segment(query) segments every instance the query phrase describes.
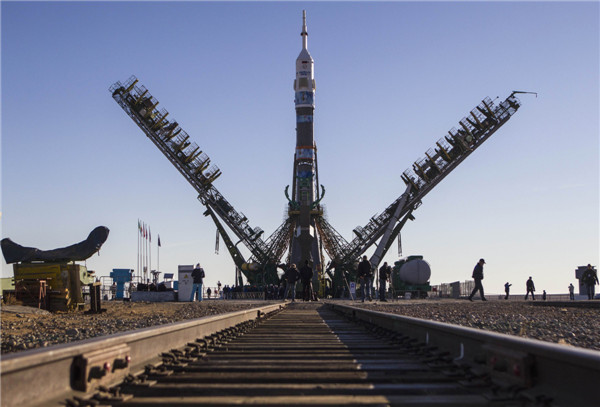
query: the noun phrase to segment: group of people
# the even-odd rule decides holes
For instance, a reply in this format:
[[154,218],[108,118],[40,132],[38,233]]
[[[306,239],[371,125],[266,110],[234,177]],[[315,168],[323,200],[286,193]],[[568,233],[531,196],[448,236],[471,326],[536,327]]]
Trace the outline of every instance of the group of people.
[[195,266],[191,274],[192,280],[192,289],[190,295],[190,301],[202,301],[204,297],[204,292],[206,292],[206,298],[210,299],[213,296],[220,298],[222,294],[222,299],[233,299],[233,293],[250,290],[251,291],[260,291],[259,287],[249,287],[222,285],[220,281],[217,282],[217,285],[214,291],[209,287],[204,291],[203,279],[206,277],[205,271],[198,262]]
[[[281,283],[285,282],[285,292],[282,296],[284,300],[289,298],[291,293],[291,300],[295,303],[296,291],[296,285],[297,281],[302,281],[302,297],[304,301],[317,301],[318,299],[313,289],[312,282],[314,272],[307,259],[304,265],[298,270],[296,264],[287,265],[283,264],[277,266],[284,270]],[[374,269],[367,257],[365,255],[358,265],[357,274],[361,287],[363,303],[366,299],[372,301]],[[482,282],[484,278],[483,271],[485,261],[482,257],[475,266],[472,275],[474,282],[474,287],[468,298],[472,302],[474,297],[479,291],[482,301],[486,301]],[[197,263],[192,272],[193,283],[190,301],[194,301],[197,295],[198,301],[203,301],[202,286],[205,275],[204,269]],[[581,278],[586,287],[586,292],[590,300],[594,298],[595,287],[599,282],[596,270],[589,263]],[[379,269],[379,295],[380,301],[386,302],[387,284],[391,278],[392,268],[385,262]],[[265,299],[276,299],[281,297],[281,291],[273,286],[265,289]],[[535,285],[531,276],[526,282],[526,291],[525,300],[531,295],[535,301]],[[505,301],[509,298],[511,284],[507,281],[504,286],[505,290]],[[572,283],[568,286],[570,299],[574,301],[574,287]],[[542,299],[546,300],[547,294],[543,289]],[[210,299],[211,291],[209,287],[207,293]],[[228,286],[224,286],[227,291],[231,291]],[[219,281],[218,286],[219,291],[221,286]]]
[[[362,302],[363,302],[367,299],[372,302],[372,298],[374,270],[371,263],[366,256],[364,256],[358,266],[357,274],[360,284],[361,282]],[[384,262],[383,266],[379,268],[379,299],[383,302],[387,302],[386,296],[387,288],[387,284],[389,281],[392,271],[392,269],[387,262]]]
[[[532,299],[535,300],[535,286],[531,276],[530,276],[528,280],[526,282],[526,291],[525,300],[527,300],[530,293],[531,293]],[[505,292],[505,300],[508,300],[510,292],[510,287],[513,285],[508,282],[504,284]],[[542,300],[546,300],[547,296],[546,292],[544,289],[542,295]]]
[[[483,272],[483,265],[486,264],[483,258],[475,265],[472,275],[473,280],[474,278],[474,287],[468,298],[469,301],[473,301],[475,295],[479,290],[482,301],[487,301],[484,295],[484,291],[482,281],[484,279]],[[588,297],[590,300],[594,298],[595,285],[599,284],[599,282],[596,271],[589,263],[580,280],[586,285],[586,290]],[[531,276],[530,276],[526,282],[526,293],[524,298],[526,301],[531,293],[532,300],[535,300],[535,285]],[[506,282],[504,286],[505,292],[504,300],[508,300],[512,284]],[[570,299],[574,301],[574,287],[572,283],[568,286]],[[542,295],[542,300],[546,301],[547,294],[544,289]]]
[[[304,265],[298,270],[295,264],[285,265],[278,265],[285,271],[281,282],[285,281],[285,292],[282,299],[287,299],[291,295],[292,302],[295,302],[296,290],[296,283],[300,280],[303,285],[303,292],[302,296],[305,301],[318,300],[312,286],[312,280],[314,273],[307,260]],[[189,301],[203,301],[203,280],[205,277],[205,272],[198,262],[194,268],[191,275],[193,283]],[[265,287],[265,299],[276,299],[281,298],[281,294],[279,286],[271,285]],[[223,291],[224,298],[228,298],[234,289],[226,285]],[[208,299],[212,294],[212,290],[208,287],[206,291]],[[217,287],[220,292],[221,284],[219,280]],[[284,284],[279,285],[282,289]]]
[[313,270],[308,260],[306,260],[304,265],[298,270],[297,266],[293,263],[289,265],[281,264],[277,266],[284,270],[283,280],[285,281],[285,293],[283,299],[288,299],[291,292],[291,298],[292,302],[295,302],[296,292],[296,283],[301,280],[302,284],[302,297],[304,301],[316,301],[318,300],[312,286],[312,281],[314,274]]

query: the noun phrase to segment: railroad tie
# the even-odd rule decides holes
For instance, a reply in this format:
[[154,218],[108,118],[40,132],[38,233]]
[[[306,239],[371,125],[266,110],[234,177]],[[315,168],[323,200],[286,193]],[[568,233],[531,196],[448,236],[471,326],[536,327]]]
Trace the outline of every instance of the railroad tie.
[[186,358],[184,363],[170,365],[172,373],[168,375],[149,369],[144,382],[130,380],[120,386],[121,393],[134,396],[127,400],[110,402],[114,406],[160,406],[221,405],[247,404],[292,406],[297,405],[392,405],[415,406],[487,406],[490,399],[458,383],[466,377],[460,374],[447,374],[435,364],[447,367],[443,353],[428,349],[388,333],[373,329],[346,319],[320,304],[290,304],[283,311],[261,319],[254,328],[233,337],[229,331],[225,342],[192,360]]

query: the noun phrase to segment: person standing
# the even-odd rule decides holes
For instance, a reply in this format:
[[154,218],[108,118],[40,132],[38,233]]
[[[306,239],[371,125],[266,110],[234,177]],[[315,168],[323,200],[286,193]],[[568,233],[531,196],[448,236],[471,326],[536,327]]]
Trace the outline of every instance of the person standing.
[[581,279],[586,286],[586,290],[589,300],[594,299],[595,291],[595,285],[600,283],[599,282],[596,270],[592,268],[591,264],[588,264],[586,269],[583,274]]
[[361,261],[358,266],[358,277],[361,281],[362,299],[363,303],[367,297],[369,301],[372,301],[371,289],[372,271],[372,267],[370,262],[365,255]]
[[472,277],[474,280],[474,288],[469,297],[468,296],[469,301],[473,301],[473,298],[477,291],[479,290],[482,301],[487,301],[484,295],[484,290],[482,285],[482,281],[484,277],[483,274],[483,266],[485,263],[485,259],[481,258],[474,268],[472,275]]
[[386,284],[390,277],[391,273],[391,266],[389,266],[387,262],[384,262],[383,266],[379,269],[379,277],[380,293],[379,291],[380,297],[380,301],[385,302],[387,302],[386,295]]
[[291,264],[287,269],[284,275],[286,282],[286,288],[284,298],[285,301],[287,298],[291,290],[292,298],[292,302],[295,302],[296,288],[296,283],[299,278],[299,273],[297,269],[295,264]]
[[508,283],[510,282],[506,282],[505,286],[504,284],[505,291],[506,297],[505,295],[505,300],[508,300],[509,297],[510,287],[513,285]]
[[575,300],[574,293],[574,287],[572,283],[570,283],[570,285],[568,287],[569,292],[570,300]]
[[534,301],[535,299],[535,295],[534,297],[535,288],[533,280],[532,282],[532,277],[530,276],[526,283],[526,288],[527,292],[525,298],[526,301],[528,298],[529,293],[531,292],[532,298]]
[[203,292],[202,288],[203,284],[203,279],[205,276],[205,272],[198,262],[192,272],[192,276],[193,282],[192,291],[190,297],[190,301],[194,302],[197,293],[198,301],[202,301],[203,297]]
[[303,301],[310,301],[313,299],[312,280],[314,274],[312,267],[311,268],[307,259],[304,265],[300,270],[300,275],[301,281],[303,285]]

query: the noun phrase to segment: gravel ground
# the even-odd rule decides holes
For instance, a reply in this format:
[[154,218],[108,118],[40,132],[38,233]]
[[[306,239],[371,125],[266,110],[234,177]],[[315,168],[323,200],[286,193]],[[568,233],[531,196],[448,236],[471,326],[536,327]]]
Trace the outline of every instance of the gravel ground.
[[[179,321],[262,306],[270,302],[260,301],[204,301],[200,303],[135,303],[114,301],[101,304],[108,312],[95,315],[86,315],[81,312],[65,313],[51,313],[23,307],[2,307],[1,318],[1,353],[3,354],[75,341]],[[533,307],[531,302],[519,301],[504,301],[472,302],[456,300],[410,300],[384,303],[378,302],[360,302],[340,301],[352,305],[379,311],[455,324],[590,349],[600,350],[600,308],[572,307],[573,303],[556,303]],[[295,306],[310,306],[298,301]]]
[[208,301],[192,303],[179,302],[161,303],[129,302],[114,301],[101,303],[107,311],[100,314],[87,315],[82,312],[60,313],[52,313],[28,307],[10,306],[3,306],[1,314],[1,353],[3,354],[75,341],[164,324],[263,306],[270,302],[260,301]]
[[[529,338],[590,349],[600,350],[600,307],[574,307],[572,303],[558,303],[535,304],[524,301],[480,301],[470,302],[463,300],[428,300],[412,302],[412,300],[397,302],[370,302],[364,303],[356,302],[352,305],[372,310],[437,321]],[[586,305],[600,305],[591,303]]]

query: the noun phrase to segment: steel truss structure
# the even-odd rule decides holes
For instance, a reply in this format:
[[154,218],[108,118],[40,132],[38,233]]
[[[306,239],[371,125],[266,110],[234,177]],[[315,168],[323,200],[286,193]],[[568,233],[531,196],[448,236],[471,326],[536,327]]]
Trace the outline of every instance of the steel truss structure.
[[[251,284],[267,284],[278,282],[276,269],[289,251],[297,216],[293,201],[289,201],[288,217],[265,241],[260,227],[251,227],[246,216],[236,210],[212,184],[221,174],[219,168],[211,164],[209,158],[181,127],[176,121],[169,121],[167,110],[157,108],[158,102],[138,80],[134,75],[126,81],[115,83],[109,88],[113,98],[154,144],[197,191],[199,200],[207,209],[204,215],[211,216],[225,242],[234,262]],[[405,223],[413,217],[412,212],[419,207],[424,196],[428,193],[514,115],[521,105],[515,94],[528,92],[515,91],[497,105],[489,98],[485,98],[459,122],[459,127],[452,129],[406,171],[400,175],[406,186],[405,191],[380,214],[372,217],[366,225],[353,230],[354,238],[349,242],[329,224],[325,217],[319,199],[311,212],[323,247],[331,261],[326,271],[332,280],[340,280],[346,272],[352,274],[360,257],[371,247],[377,246],[370,260],[376,268]],[[250,251],[251,256],[247,261],[237,247],[240,242]],[[240,240],[235,245],[225,226]]]

